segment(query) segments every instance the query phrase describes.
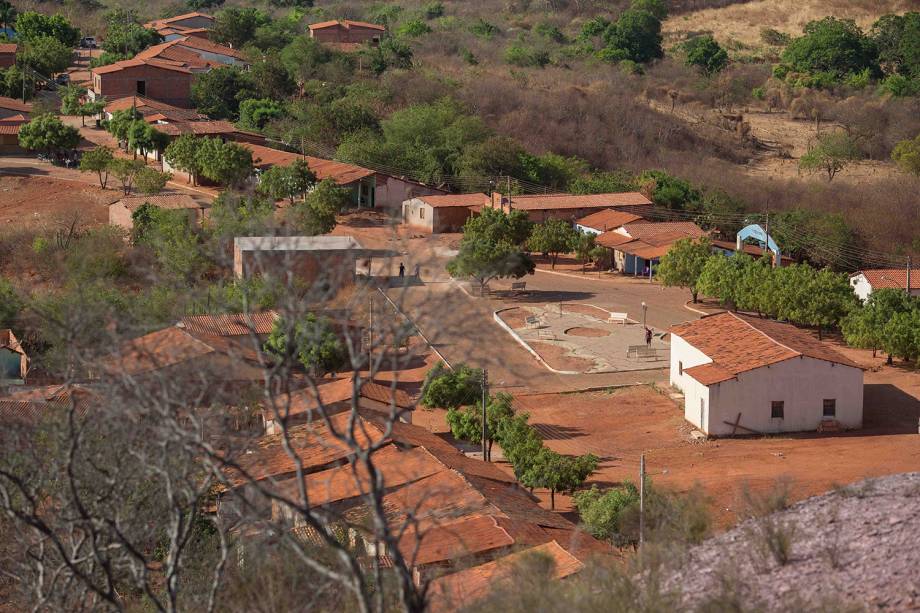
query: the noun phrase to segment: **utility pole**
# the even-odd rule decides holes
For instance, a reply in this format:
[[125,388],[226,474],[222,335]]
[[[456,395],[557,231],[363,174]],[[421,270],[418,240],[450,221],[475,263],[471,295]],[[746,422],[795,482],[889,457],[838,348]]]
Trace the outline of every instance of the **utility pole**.
[[911,293],[911,281],[912,261],[911,256],[907,256],[906,281],[906,291],[909,296]]
[[510,175],[506,176],[507,185],[508,203],[508,214],[512,213],[511,212],[511,196],[510,179]]
[[641,454],[640,459],[640,472],[639,479],[640,501],[639,535],[639,540],[640,552],[644,541],[644,522],[645,492],[645,458],[644,454]]
[[373,336],[372,338],[373,330],[373,294],[369,294],[369,325],[367,338],[368,342],[367,350],[368,352],[368,369],[369,377],[372,370]]
[[482,389],[481,410],[482,432],[482,456],[484,461],[490,461],[487,448],[488,436],[487,413],[488,379],[487,369],[483,367],[481,383]]
[[769,214],[766,214],[765,221],[765,229],[764,227],[765,235],[765,239],[763,249],[763,257],[766,257],[769,250],[769,243],[770,239],[769,228],[770,228],[769,221]]

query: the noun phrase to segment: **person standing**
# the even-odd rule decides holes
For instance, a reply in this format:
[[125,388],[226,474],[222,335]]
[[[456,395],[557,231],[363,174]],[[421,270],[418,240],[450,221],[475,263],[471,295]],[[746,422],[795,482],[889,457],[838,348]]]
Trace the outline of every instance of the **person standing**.
[[653,339],[653,334],[651,329],[647,327],[645,327],[645,339],[647,347],[651,348],[652,337]]
[[400,262],[399,267],[399,276],[400,278],[404,278],[405,274],[405,266],[403,262]]

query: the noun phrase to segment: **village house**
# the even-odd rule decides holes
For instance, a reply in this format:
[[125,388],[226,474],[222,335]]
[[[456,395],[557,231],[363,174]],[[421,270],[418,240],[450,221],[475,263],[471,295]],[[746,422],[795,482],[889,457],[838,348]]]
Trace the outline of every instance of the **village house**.
[[288,166],[297,160],[304,160],[319,181],[331,178],[337,185],[348,189],[350,193],[352,206],[367,208],[374,208],[376,203],[376,179],[374,171],[356,165],[283,151],[253,143],[243,142],[242,144],[252,152],[254,167],[258,174],[274,166]]
[[850,275],[850,283],[856,295],[863,301],[867,301],[872,292],[878,289],[899,289],[907,292],[913,296],[920,296],[920,274],[916,271],[909,275],[907,269],[866,269]]
[[236,237],[234,241],[234,276],[239,279],[266,276],[278,278],[290,274],[299,281],[310,284],[325,284],[331,287],[345,287],[355,282],[357,262],[384,253],[364,248],[357,240],[349,236],[265,236],[261,237]]
[[484,193],[471,193],[469,194],[431,195],[423,195],[404,201],[402,207],[402,221],[408,226],[433,233],[450,232],[459,232],[466,221],[484,207],[490,207],[490,198]]
[[114,112],[126,110],[133,108],[143,120],[149,123],[172,123],[198,121],[206,121],[210,118],[192,109],[179,107],[138,95],[132,95],[107,102],[103,112],[104,118],[110,121]]
[[657,222],[642,220],[638,220],[625,223],[621,226],[598,235],[596,244],[612,251],[612,262],[613,268],[625,274],[651,277],[661,257],[668,252],[676,241],[687,238],[695,239],[708,235],[704,230],[692,222],[686,221]]
[[134,59],[141,60],[157,60],[173,62],[195,73],[207,72],[214,68],[228,66],[248,67],[248,63],[240,52],[227,46],[221,45],[202,38],[188,36],[172,38],[172,40],[147,48],[136,55]]
[[5,69],[15,65],[18,46],[16,43],[0,43],[0,69]]
[[579,219],[575,221],[575,226],[579,231],[597,236],[605,232],[621,228],[624,224],[641,220],[641,216],[627,211],[612,209],[603,209]]
[[22,118],[29,119],[33,109],[32,103],[23,102],[16,98],[4,97],[0,97],[0,119],[15,118]]
[[109,224],[129,230],[133,229],[133,213],[145,203],[162,209],[176,211],[185,211],[192,227],[198,227],[206,216],[209,206],[197,201],[187,194],[170,193],[147,196],[143,195],[127,196],[109,205]]
[[730,312],[724,312],[670,327],[670,383],[685,395],[685,419],[705,434],[719,436],[739,434],[788,432],[861,428],[863,418],[863,371],[858,365],[812,335],[791,325]]
[[145,60],[141,59],[130,59],[92,69],[92,89],[87,93],[92,100],[101,97],[112,100],[138,95],[179,107],[188,108],[191,103],[191,86],[193,78],[192,71],[176,62],[156,59]]
[[309,26],[310,37],[324,44],[342,51],[354,51],[366,43],[378,44],[386,31],[385,27],[381,25],[344,19],[346,20],[334,20],[315,23]]
[[447,195],[448,191],[403,177],[375,171],[376,176],[375,195],[375,208],[399,214],[404,202],[420,196],[441,195]]
[[497,208],[507,213],[516,210],[525,211],[530,221],[538,223],[551,219],[560,219],[573,222],[599,210],[610,208],[627,211],[639,215],[643,207],[651,206],[651,201],[638,192],[618,193],[581,195],[561,194],[546,194],[503,196],[498,193],[493,193],[489,203],[492,208]]

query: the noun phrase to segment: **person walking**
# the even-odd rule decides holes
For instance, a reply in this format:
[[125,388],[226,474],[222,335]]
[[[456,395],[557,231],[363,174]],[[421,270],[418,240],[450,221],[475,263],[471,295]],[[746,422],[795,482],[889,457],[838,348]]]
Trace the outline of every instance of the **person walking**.
[[420,266],[417,262],[414,267],[414,275],[416,279],[420,279]]
[[651,329],[647,327],[645,327],[645,339],[647,347],[651,348],[652,337],[653,339],[653,334]]
[[400,278],[404,278],[405,274],[405,266],[403,262],[400,262],[399,267],[399,276]]

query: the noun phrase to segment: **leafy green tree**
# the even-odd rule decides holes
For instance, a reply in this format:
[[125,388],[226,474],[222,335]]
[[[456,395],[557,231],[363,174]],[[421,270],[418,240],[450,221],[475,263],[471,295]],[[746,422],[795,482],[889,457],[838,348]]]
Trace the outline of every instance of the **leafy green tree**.
[[623,12],[617,21],[609,25],[603,35],[609,51],[608,58],[616,61],[629,60],[639,63],[643,63],[663,57],[661,29],[661,21],[653,14],[645,10],[631,8]]
[[394,30],[397,36],[409,38],[415,38],[429,33],[432,31],[430,26],[421,19],[411,19],[404,22]]
[[[482,413],[481,406],[473,404],[463,408],[449,408],[446,417],[448,424],[455,439],[475,443],[482,442]],[[513,397],[505,392],[490,397],[486,406],[486,421],[487,425],[486,436],[486,454],[484,460],[491,461],[491,454],[493,443],[498,440],[505,420],[511,418],[514,414],[512,407]]]
[[698,240],[688,239],[682,239],[676,242],[665,255],[661,257],[657,271],[658,279],[663,285],[685,287],[690,290],[693,302],[696,303],[698,298],[698,283],[703,270],[712,253],[711,243],[705,237]]
[[874,357],[878,349],[885,347],[885,325],[899,313],[905,313],[917,308],[917,299],[913,299],[900,289],[884,288],[873,291],[864,305],[851,310],[842,323],[841,327],[846,343],[854,347],[872,349]]
[[100,45],[107,54],[128,57],[132,57],[151,46],[161,43],[164,39],[154,30],[145,28],[139,24],[136,12],[130,9],[116,8],[106,14],[106,28],[105,37]]
[[654,204],[676,210],[695,210],[699,209],[702,193],[689,182],[659,170],[649,170],[642,173],[637,180],[638,184],[645,187],[651,194],[651,198]]
[[135,120],[128,126],[126,135],[129,147],[136,158],[138,151],[140,151],[146,161],[151,151],[162,151],[168,144],[168,137],[164,134],[155,129],[152,125],[142,120]]
[[624,546],[632,543],[626,526],[629,514],[635,512],[639,502],[639,488],[627,479],[621,486],[602,491],[594,484],[590,489],[577,492],[572,497],[582,523],[588,531],[597,538],[610,541],[617,546]]
[[328,373],[334,373],[347,365],[348,356],[345,348],[328,319],[308,313],[301,319],[289,325],[283,318],[276,319],[271,332],[265,343],[265,351],[281,360],[296,360],[313,376],[323,376]]
[[534,225],[527,243],[529,250],[549,254],[551,258],[552,268],[554,269],[559,253],[570,253],[574,248],[578,239],[578,232],[570,223],[560,219],[550,219],[542,223]]
[[920,307],[915,305],[911,310],[894,313],[891,318],[885,324],[882,330],[882,346],[889,355],[889,363],[891,356],[897,356],[907,361],[916,361],[920,356]]
[[573,493],[575,489],[582,485],[589,475],[596,470],[598,463],[598,458],[592,454],[588,454],[578,457],[564,456],[544,446],[534,459],[531,465],[523,474],[521,480],[522,484],[531,488],[543,487],[550,490],[551,500],[551,509],[555,509],[555,493],[559,491],[565,493]]
[[525,174],[523,169],[522,158],[526,153],[522,146],[511,138],[502,136],[494,136],[478,143],[472,143],[464,148],[459,160],[459,173],[471,190],[475,190],[490,178],[502,174],[508,176],[521,177]]
[[[284,66],[280,59],[280,51],[274,49],[263,53],[261,58],[249,68],[248,75],[253,89],[257,94],[256,98],[264,99],[283,100],[290,96],[296,89],[296,85],[293,79]],[[245,98],[238,98],[241,102]]]
[[696,287],[698,292],[716,299],[735,310],[742,297],[740,293],[741,281],[745,273],[745,269],[753,264],[752,258],[742,252],[737,252],[728,257],[720,253],[708,258],[700,274]]
[[112,149],[104,146],[101,146],[85,152],[80,159],[79,169],[84,172],[94,172],[97,173],[101,189],[105,189],[107,184],[110,164],[114,158]]
[[198,74],[192,85],[192,102],[198,111],[215,119],[223,119],[236,120],[239,115],[239,106],[241,101],[252,98],[258,98],[258,93],[255,88],[251,76],[240,68],[235,66],[222,66],[205,73]]
[[452,369],[448,368],[443,362],[438,362],[426,375],[422,388],[420,402],[424,407],[435,408],[457,409],[465,405],[470,405],[481,401],[482,395],[482,370],[470,367],[463,363],[459,363]]
[[283,106],[274,100],[268,99],[258,99],[252,98],[240,102],[239,109],[240,118],[238,124],[245,129],[256,130],[260,130],[264,127],[266,123],[283,116],[284,112]]
[[848,225],[845,217],[841,214],[825,214],[809,210],[795,209],[771,216],[770,232],[783,252],[799,260],[806,259],[820,266],[830,266],[838,270],[851,270],[862,265],[851,254],[853,247],[858,245],[856,234]]
[[100,97],[94,100],[87,100],[79,105],[77,114],[80,115],[82,125],[85,126],[85,120],[87,116],[99,115],[103,112],[107,102],[104,98]]
[[214,25],[210,33],[210,38],[216,42],[238,48],[242,47],[254,38],[258,27],[265,25],[270,22],[270,17],[261,10],[254,8],[243,8],[231,7],[222,10],[216,14]]
[[580,177],[574,180],[569,186],[569,191],[574,194],[619,193],[633,191],[637,190],[636,179],[628,173],[620,171],[614,171],[612,172],[594,172],[589,175]]
[[634,0],[631,4],[631,9],[645,11],[651,13],[654,17],[660,21],[664,21],[668,15],[667,5],[665,0]]
[[516,478],[521,479],[523,475],[530,468],[543,446],[543,442],[536,430],[528,422],[530,416],[526,413],[518,413],[501,421],[498,426],[498,440],[504,456],[512,465]]
[[129,108],[127,109],[117,110],[112,113],[111,119],[108,120],[105,126],[108,132],[121,143],[127,144],[129,130],[134,123],[142,118],[135,108]]
[[20,312],[24,306],[24,303],[16,289],[9,280],[0,276],[0,327],[7,328],[11,328],[15,323]]
[[394,37],[384,38],[378,46],[365,49],[361,51],[367,58],[370,70],[375,74],[380,75],[389,68],[404,69],[412,68],[413,54],[411,47],[400,39]]
[[258,189],[262,194],[277,200],[287,198],[292,206],[297,196],[306,199],[308,191],[316,185],[316,175],[310,169],[305,160],[299,159],[287,166],[273,166],[261,175]]
[[196,136],[189,134],[184,134],[173,140],[166,148],[164,152],[164,157],[172,167],[188,174],[193,184],[197,184],[197,178],[201,173],[201,167],[197,155],[199,140]]
[[17,55],[17,61],[43,76],[49,78],[58,73],[66,71],[71,62],[73,54],[72,48],[51,36],[42,36],[35,38],[27,39],[19,48]]
[[822,269],[814,274],[810,288],[804,317],[798,322],[817,327],[819,340],[822,336],[822,330],[838,326],[847,314],[856,307],[857,299],[849,283],[848,275],[841,273],[836,273],[827,269]]
[[134,159],[116,158],[112,159],[109,165],[109,173],[121,182],[124,195],[129,195],[132,189],[138,173],[146,167],[143,161]]
[[883,15],[872,27],[871,37],[878,51],[878,59],[887,72],[895,72],[900,75],[916,78],[920,76],[920,12],[907,12],[902,15],[892,14]]
[[448,263],[447,270],[453,277],[471,278],[479,283],[480,291],[484,290],[486,284],[492,279],[509,277],[518,278],[533,273],[535,266],[533,262],[516,241],[514,221],[510,216],[497,209],[484,208],[479,216],[469,219],[464,226],[458,255]]
[[295,38],[282,50],[280,55],[281,63],[288,73],[300,87],[313,80],[323,81],[336,80],[349,77],[354,70],[354,60],[350,56],[335,51],[323,45],[308,35],[304,34]]
[[80,135],[76,128],[63,124],[59,118],[51,114],[43,114],[33,118],[30,122],[21,126],[19,133],[19,143],[22,148],[29,150],[38,150],[45,151],[51,154],[62,150],[75,148],[80,143]]
[[809,147],[808,152],[799,159],[799,168],[811,172],[824,172],[827,176],[828,182],[832,181],[836,174],[861,157],[861,153],[852,137],[842,131],[838,131],[821,135],[815,144]]
[[291,207],[292,224],[302,233],[313,236],[329,233],[333,230],[336,224],[336,216],[349,202],[349,195],[348,190],[339,186],[331,179],[327,178],[316,185],[312,192],[307,195],[304,200]]
[[891,154],[892,160],[896,162],[901,169],[920,178],[920,134],[912,139],[906,139],[901,141],[896,144]]
[[839,78],[868,69],[874,74],[879,74],[876,46],[851,19],[826,18],[808,23],[804,29],[804,35],[789,42],[782,54],[782,61],[796,72],[809,73],[829,73]]
[[148,245],[153,251],[162,271],[170,277],[185,283],[193,283],[199,279],[207,264],[200,245],[199,238],[191,226],[189,217],[184,210],[167,210],[145,203],[132,212],[132,239],[135,245]]
[[72,48],[80,41],[80,31],[69,22],[66,18],[59,14],[49,15],[32,11],[25,11],[17,15],[15,22],[15,28],[18,38],[23,41],[33,41],[40,38],[47,37],[53,38],[66,47]]
[[217,237],[254,236],[263,235],[271,225],[275,209],[274,203],[258,195],[247,195],[225,190],[213,201],[208,220],[211,228]]
[[13,26],[16,20],[17,14],[17,9],[7,0],[0,0],[0,27],[7,28]]
[[138,172],[135,178],[135,185],[138,191],[146,195],[154,195],[159,193],[165,188],[168,181],[172,178],[172,174],[167,172],[161,172],[149,167],[145,167]]
[[711,35],[697,36],[685,43],[686,59],[687,65],[696,67],[702,72],[707,75],[712,75],[721,71],[728,63],[728,54],[715,40]]
[[597,235],[587,232],[578,232],[573,249],[578,259],[582,264],[582,272],[585,273],[586,264],[590,261],[599,259],[604,256],[605,249],[596,245],[596,241]]
[[[519,157],[523,174],[520,178],[558,190],[569,190],[571,184],[586,174],[589,168],[585,161],[576,157],[565,157],[551,152],[538,156],[522,152]],[[517,175],[502,168],[498,170],[503,174]]]
[[217,138],[205,138],[199,140],[196,156],[196,160],[202,176],[225,186],[233,187],[242,185],[251,177],[253,170],[252,154],[249,149],[239,144],[229,141],[225,142]]

